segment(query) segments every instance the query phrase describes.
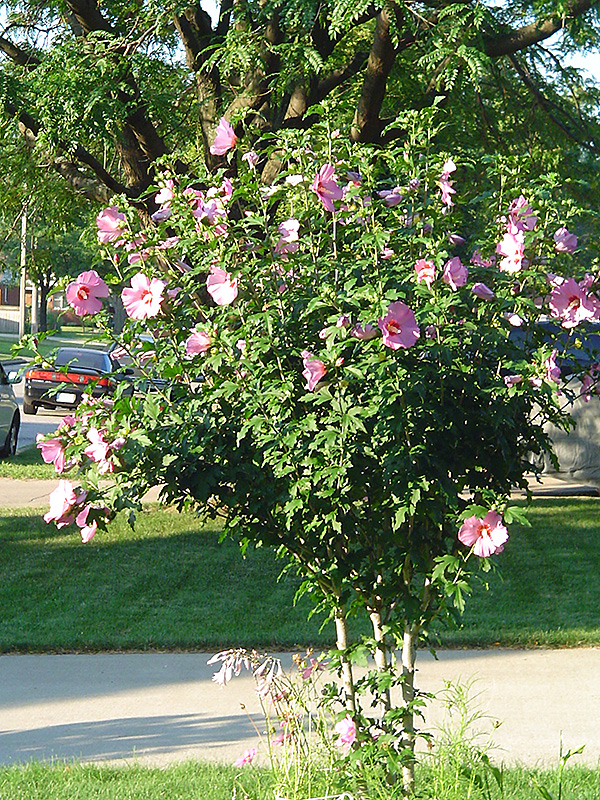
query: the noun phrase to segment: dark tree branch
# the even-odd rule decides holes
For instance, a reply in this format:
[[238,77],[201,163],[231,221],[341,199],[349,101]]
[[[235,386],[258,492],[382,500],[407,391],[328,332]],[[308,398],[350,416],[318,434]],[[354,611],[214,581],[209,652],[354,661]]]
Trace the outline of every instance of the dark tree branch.
[[[553,122],[558,127],[573,141],[594,153],[600,152],[600,147],[585,125],[583,120],[578,121],[573,119],[566,110],[544,95],[529,72],[526,66],[520,63],[514,55],[510,55],[509,60],[523,83],[535,98],[539,106]],[[576,134],[573,129],[581,128],[582,124],[586,128],[585,133],[588,139],[586,140]],[[571,123],[572,128],[556,116],[556,110]]]
[[216,34],[223,39],[229,29],[231,22],[231,13],[234,5],[233,0],[223,0],[220,9],[220,17],[216,29]]
[[380,120],[379,115],[385,93],[387,81],[393,65],[396,55],[390,32],[390,19],[387,11],[383,9],[378,14],[372,47],[370,52],[358,106],[355,116],[352,131],[352,136],[355,141],[373,141],[380,135]]
[[66,4],[85,34],[97,31],[101,31],[113,35],[116,33],[108,22],[102,15],[95,0],[67,0]]
[[394,47],[390,30],[390,19],[387,11],[383,9],[378,15],[371,51],[368,60],[360,98],[355,115],[351,135],[354,140],[364,142],[377,141],[385,124],[380,118],[380,113],[387,86],[387,81],[397,54],[411,45],[415,42],[415,34],[409,32],[399,41],[398,46]]
[[339,86],[343,84],[350,78],[359,73],[364,67],[367,62],[369,55],[365,52],[357,52],[351,61],[342,69],[335,70],[321,80],[310,94],[310,105],[320,102],[331,92]]
[[[54,170],[66,178],[76,191],[83,194],[91,199],[107,202],[111,195],[123,193],[133,197],[132,193],[125,185],[118,181],[84,148],[78,145],[69,151],[64,142],[60,142],[58,146],[62,153],[51,158],[50,163]],[[6,113],[17,121],[21,134],[29,147],[34,147],[41,127],[34,118],[26,112],[18,109],[11,103],[6,102],[5,107]],[[87,166],[95,174],[95,179],[90,178],[87,174],[83,173],[77,161]],[[72,152],[72,158],[61,154],[65,152]]]
[[484,37],[484,50],[487,55],[493,58],[516,53],[548,38],[564,27],[566,21],[580,16],[598,5],[598,0],[575,0],[565,6],[563,14],[553,14],[543,19],[517,29],[500,31],[496,36]]
[[186,10],[184,14],[176,15],[173,20],[184,46],[186,54],[186,62],[192,71],[197,72],[206,59],[204,52],[211,41],[214,33],[212,29],[211,20],[208,14],[197,5]]
[[3,36],[0,36],[0,51],[4,52],[14,63],[27,69],[33,69],[41,63],[39,58],[35,55],[19,47],[11,42]]
[[[323,60],[326,60],[332,53],[336,45],[349,31],[345,31],[333,37],[329,34],[329,21],[316,18],[314,26],[311,35],[313,45]],[[356,30],[361,25],[375,18],[379,12],[375,6],[370,6],[365,12],[354,20],[352,26],[352,30]]]
[[[139,193],[144,191],[151,184],[150,171],[151,164],[159,157],[168,154],[169,150],[150,118],[144,101],[131,71],[127,68],[122,81],[127,87],[127,91],[121,88],[116,92],[119,99],[128,110],[124,119],[124,127],[117,145],[129,183]],[[112,35],[116,33],[102,15],[95,0],[67,0],[67,5],[86,34],[95,31],[102,31]],[[177,162],[176,169],[182,171],[186,168],[181,162]],[[122,54],[122,48],[117,48],[116,52]],[[202,19],[203,11],[198,18]]]

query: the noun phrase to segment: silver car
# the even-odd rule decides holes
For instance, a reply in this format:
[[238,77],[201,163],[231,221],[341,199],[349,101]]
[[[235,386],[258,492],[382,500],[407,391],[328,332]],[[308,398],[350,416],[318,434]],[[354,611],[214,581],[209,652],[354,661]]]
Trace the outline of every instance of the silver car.
[[11,371],[9,366],[0,363],[0,456],[10,456],[16,453],[20,421],[19,407],[11,383],[18,383],[21,379],[17,371]]

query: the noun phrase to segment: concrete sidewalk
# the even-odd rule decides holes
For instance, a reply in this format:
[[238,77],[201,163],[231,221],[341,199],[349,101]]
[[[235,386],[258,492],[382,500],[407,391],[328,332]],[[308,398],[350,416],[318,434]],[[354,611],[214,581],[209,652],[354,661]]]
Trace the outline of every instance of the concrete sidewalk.
[[[33,507],[47,508],[49,494],[55,489],[61,476],[57,475],[56,479],[48,480],[18,480],[7,478],[0,478],[0,507],[10,508]],[[546,474],[539,482],[531,482],[531,488],[534,496],[598,496],[600,491],[597,487],[576,482],[568,479]],[[152,502],[158,499],[160,487],[153,487],[143,499],[147,502]],[[524,496],[523,492],[517,491],[515,497]]]
[[[56,479],[50,480],[18,480],[7,478],[0,478],[0,508],[25,508],[23,507],[47,509],[49,494],[57,487],[59,479],[63,476],[57,475]],[[155,502],[158,498],[160,487],[154,487],[144,497],[144,502]]]
[[[24,763],[31,760],[76,759],[88,762],[122,763],[132,761],[149,765],[162,765],[190,759],[213,759],[230,763],[249,746],[260,746],[253,724],[262,732],[265,726],[252,679],[246,672],[223,688],[210,681],[215,667],[207,666],[208,654],[6,655],[0,657],[0,764]],[[475,678],[470,712],[478,708],[486,715],[477,725],[483,733],[481,742],[491,739],[496,747],[491,754],[494,762],[556,765],[560,751],[585,745],[584,753],[572,762],[596,766],[600,758],[600,649],[519,651],[498,649],[485,651],[441,651],[436,662],[429,653],[419,653],[417,683],[421,690],[440,693],[446,680],[463,682]],[[426,729],[435,731],[443,713],[438,699],[428,707]],[[288,666],[291,661],[289,654],[281,656]]]

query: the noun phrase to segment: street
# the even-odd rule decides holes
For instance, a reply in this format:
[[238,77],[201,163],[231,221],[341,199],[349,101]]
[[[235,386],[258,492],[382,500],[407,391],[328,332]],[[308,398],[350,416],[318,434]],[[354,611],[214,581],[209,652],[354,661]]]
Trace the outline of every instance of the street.
[[22,409],[22,404],[24,380],[21,383],[14,385],[13,388],[19,404],[21,416],[21,423],[18,442],[18,452],[36,443],[36,437],[38,433],[48,434],[54,431],[58,426],[63,416],[69,412],[65,409],[53,410],[39,409],[37,415],[24,415]]

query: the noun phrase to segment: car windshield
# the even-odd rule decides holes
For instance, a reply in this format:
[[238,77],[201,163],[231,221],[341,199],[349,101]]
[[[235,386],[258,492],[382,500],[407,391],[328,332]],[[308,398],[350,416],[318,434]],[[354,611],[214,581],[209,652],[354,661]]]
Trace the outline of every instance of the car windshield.
[[100,351],[89,350],[59,349],[55,359],[55,365],[58,367],[69,365],[76,368],[81,368],[103,372],[110,371],[110,363],[106,354]]

